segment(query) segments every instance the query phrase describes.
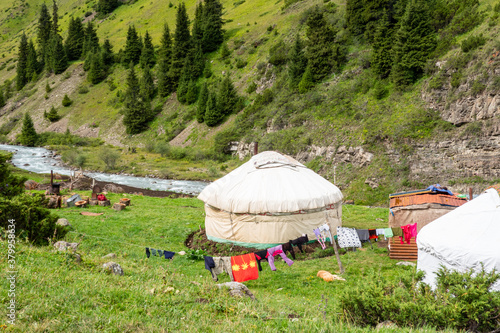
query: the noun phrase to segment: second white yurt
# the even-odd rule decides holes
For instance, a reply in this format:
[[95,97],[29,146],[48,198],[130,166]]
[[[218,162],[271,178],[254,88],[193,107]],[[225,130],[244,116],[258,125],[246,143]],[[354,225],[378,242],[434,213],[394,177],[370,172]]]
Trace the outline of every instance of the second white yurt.
[[232,243],[243,246],[259,248],[265,248],[281,244],[307,233],[311,240],[315,238],[312,230],[325,223],[329,223],[334,235],[337,227],[341,225],[341,217],[342,193],[337,187],[313,171],[291,157],[272,151],[266,151],[252,157],[249,161],[225,176],[209,185],[197,197],[205,202],[206,217],[205,222],[206,232],[208,239],[220,242]]

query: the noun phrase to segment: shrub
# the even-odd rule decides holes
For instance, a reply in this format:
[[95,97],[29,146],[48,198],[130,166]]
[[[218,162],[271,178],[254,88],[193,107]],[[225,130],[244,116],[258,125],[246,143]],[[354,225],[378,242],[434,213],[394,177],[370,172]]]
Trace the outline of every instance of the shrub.
[[457,88],[460,86],[462,78],[462,73],[461,71],[457,71],[451,74],[451,85],[453,88]]
[[247,93],[250,94],[256,91],[257,87],[257,84],[255,82],[251,82],[248,86],[246,90]]
[[483,92],[486,87],[486,85],[477,80],[475,80],[472,85],[471,90],[472,95],[477,95]]
[[486,42],[486,37],[485,39],[481,33],[480,35],[476,36],[471,36],[462,42],[461,47],[462,51],[466,53],[467,52],[471,51],[479,47],[484,45]]
[[282,65],[286,63],[288,59],[288,49],[286,45],[283,40],[280,40],[280,41],[271,47],[269,53],[269,63],[270,63],[276,66]]
[[72,101],[67,95],[66,93],[62,101],[62,105],[65,107],[66,107],[70,106],[73,102]]
[[242,68],[246,66],[247,65],[247,61],[243,60],[240,58],[238,58],[236,62],[236,67],[238,68]]
[[57,110],[52,106],[50,111],[48,112],[50,113],[44,112],[44,117],[50,121],[53,122],[57,121],[61,118],[57,112]]
[[89,88],[85,85],[81,85],[78,89],[78,93],[81,94],[85,94],[89,92]]
[[116,165],[120,158],[120,154],[111,149],[107,147],[103,147],[99,150],[98,155],[99,159],[101,159],[104,163],[106,167],[106,169],[114,169]]

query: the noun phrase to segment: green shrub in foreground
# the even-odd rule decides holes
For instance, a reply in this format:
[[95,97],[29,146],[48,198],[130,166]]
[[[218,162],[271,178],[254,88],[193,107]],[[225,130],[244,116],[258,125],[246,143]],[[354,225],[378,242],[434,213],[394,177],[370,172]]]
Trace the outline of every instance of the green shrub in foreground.
[[493,272],[487,273],[483,269],[474,275],[471,271],[464,273],[449,270],[443,267],[437,273],[437,286],[435,290],[431,290],[429,286],[421,282],[424,275],[420,272],[415,275],[412,271],[400,277],[395,281],[389,281],[381,275],[373,274],[356,288],[346,290],[341,297],[341,306],[346,319],[363,326],[374,326],[383,321],[390,320],[396,323],[400,327],[408,326],[413,327],[433,326],[439,329],[449,328],[477,332],[488,332],[500,326],[500,292],[489,292],[490,287],[500,278],[500,274]]

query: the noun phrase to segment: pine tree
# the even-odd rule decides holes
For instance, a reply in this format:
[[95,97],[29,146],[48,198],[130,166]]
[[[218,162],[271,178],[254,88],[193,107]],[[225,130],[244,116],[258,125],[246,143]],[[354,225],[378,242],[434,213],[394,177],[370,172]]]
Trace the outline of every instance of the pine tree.
[[41,62],[42,68],[49,67],[46,63],[49,57],[49,45],[52,28],[53,27],[48,9],[44,2],[43,4],[42,2],[39,20],[37,30],[38,28],[37,39],[38,43],[40,52]]
[[17,138],[20,144],[24,145],[25,146],[31,147],[35,146],[38,140],[38,135],[36,132],[32,119],[28,113],[25,113],[21,132]]
[[218,95],[217,94],[218,108],[223,115],[229,115],[233,113],[239,101],[239,98],[237,94],[233,84],[229,76],[230,75],[226,75],[221,83]]
[[372,66],[374,72],[382,78],[385,78],[389,76],[392,67],[393,61],[392,44],[393,46],[393,32],[390,25],[389,18],[387,12],[385,12],[383,17],[380,21],[374,36],[373,49],[371,62]]
[[96,30],[95,29],[91,21],[87,22],[87,26],[84,31],[84,41],[82,47],[82,58],[86,58],[88,53],[91,52],[96,52],[99,48],[99,41]]
[[291,87],[297,87],[306,68],[307,64],[307,60],[305,56],[303,48],[303,44],[301,40],[299,35],[297,34],[293,47],[290,52],[289,61],[288,73]]
[[119,6],[119,1],[117,0],[99,0],[97,6],[97,11],[101,13],[102,14],[106,14],[110,13]]
[[4,95],[2,87],[0,87],[0,108],[2,108],[6,104]]
[[191,78],[189,70],[189,67],[186,63],[186,65],[183,69],[181,76],[178,83],[177,90],[177,99],[180,103],[184,104],[188,103],[186,97],[187,95],[190,78]]
[[197,78],[201,76],[203,73],[205,66],[205,59],[202,48],[201,41],[195,41],[194,43],[195,45],[193,51],[192,50],[193,56],[192,71],[193,78]]
[[52,24],[52,32],[53,34],[57,34],[59,33],[58,18],[58,7],[55,1],[56,0],[53,0],[53,5]]
[[177,83],[180,77],[186,56],[189,52],[191,47],[191,38],[189,28],[189,20],[184,3],[181,2],[178,7],[176,18],[176,30],[174,35],[174,39],[172,51],[172,60],[168,76],[169,75],[173,81]]
[[231,54],[228,48],[226,43],[223,43],[220,49],[220,57],[221,59],[225,59]]
[[90,65],[90,67],[88,71],[87,79],[93,84],[97,84],[104,80],[106,76],[106,71],[105,66],[102,59],[101,52],[98,52],[94,53],[89,53]]
[[17,69],[16,90],[20,90],[28,83],[29,79],[27,75],[28,50],[28,44],[26,35],[23,32],[19,46],[18,61],[17,65]]
[[147,124],[151,116],[148,106],[140,92],[140,85],[135,72],[133,63],[131,63],[129,73],[127,79],[127,90],[125,94],[125,115],[123,121],[126,128],[126,132],[129,134],[136,134],[141,132],[147,128]]
[[204,10],[203,17],[204,24],[203,31],[202,46],[205,53],[215,51],[224,40],[223,36],[224,32],[222,28],[223,24],[222,16],[223,12],[223,6],[219,0],[205,0]]
[[193,40],[201,42],[203,37],[204,27],[205,23],[204,22],[204,9],[203,2],[199,2],[196,7],[195,13],[195,17],[193,23],[192,32],[192,36]]
[[30,40],[28,44],[27,68],[27,76],[31,81],[35,81],[37,78],[37,73],[38,75],[40,69],[39,64],[37,59],[37,55],[35,47],[32,41]]
[[165,24],[160,44],[159,57],[159,59],[165,59],[169,62],[170,62],[172,54],[172,40],[169,28],[167,24]]
[[146,66],[143,71],[143,75],[142,75],[140,83],[141,95],[145,97],[145,99],[150,100],[154,98],[156,91],[154,80],[152,73],[149,67],[147,66]]
[[220,110],[218,106],[216,94],[210,93],[208,99],[204,119],[207,126],[212,127],[217,125],[221,122],[224,117],[224,115]]
[[105,67],[108,68],[114,63],[114,55],[112,50],[112,46],[109,40],[110,39],[105,39],[101,49],[102,60]]
[[69,98],[67,94],[66,93],[62,101],[62,105],[65,107],[67,107],[71,105],[72,104],[72,100]]
[[175,82],[171,78],[169,74],[170,64],[168,60],[164,59],[159,60],[158,73],[158,92],[161,97],[166,97],[175,90]]
[[196,118],[199,123],[203,123],[204,121],[207,104],[209,96],[209,92],[208,87],[206,82],[204,82],[201,89],[198,101]]
[[307,52],[308,65],[315,82],[320,80],[340,66],[336,57],[336,53],[334,49],[334,45],[336,33],[333,28],[326,20],[322,11],[317,6],[308,17],[306,22],[307,28],[308,45]]
[[69,61],[80,59],[82,57],[82,53],[85,36],[84,28],[80,20],[71,16],[68,28],[68,33],[67,37],[65,41],[65,49],[66,55]]
[[347,23],[347,27],[351,34],[356,36],[364,34],[365,23],[363,18],[363,14],[365,5],[365,0],[347,0],[346,5],[346,15],[345,15]]
[[51,110],[50,109],[49,113],[44,112],[44,117],[50,121],[51,122],[55,122],[59,120],[60,118],[60,117],[56,109],[52,105]]
[[409,0],[406,11],[400,22],[400,27],[397,33],[394,48],[394,63],[392,71],[393,80],[397,86],[404,86],[415,82],[423,73],[424,67],[431,53],[435,48],[437,43],[435,33],[431,25],[431,17],[425,2],[422,0]]
[[311,89],[314,85],[312,72],[309,66],[306,69],[298,86],[299,93],[303,94],[304,93]]
[[149,31],[146,31],[143,45],[140,58],[140,63],[142,68],[148,67],[152,68],[155,65],[156,61],[155,55],[154,48],[151,37],[148,32]]
[[188,84],[188,87],[186,95],[186,104],[190,105],[191,104],[195,103],[198,97],[198,87],[195,80],[190,80]]
[[124,62],[127,64],[131,62],[135,65],[139,62],[141,56],[142,44],[141,39],[137,33],[134,25],[130,25],[128,30],[127,35],[126,43],[124,53]]
[[68,63],[62,40],[59,34],[53,34],[51,40],[51,54],[50,56],[51,68],[55,74],[60,74],[64,72],[68,66]]

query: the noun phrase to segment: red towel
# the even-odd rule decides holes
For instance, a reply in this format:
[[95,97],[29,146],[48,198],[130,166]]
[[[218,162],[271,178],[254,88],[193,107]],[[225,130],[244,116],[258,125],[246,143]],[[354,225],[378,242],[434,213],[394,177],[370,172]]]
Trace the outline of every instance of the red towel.
[[253,280],[258,279],[258,269],[256,259],[254,253],[250,253],[245,255],[235,256],[231,257],[231,263],[233,275],[236,282],[243,282],[249,280]]
[[[412,237],[416,237],[417,235],[417,223],[412,224],[406,225],[401,227],[403,231],[404,238],[409,245]],[[403,239],[401,236],[401,244],[403,244]]]

